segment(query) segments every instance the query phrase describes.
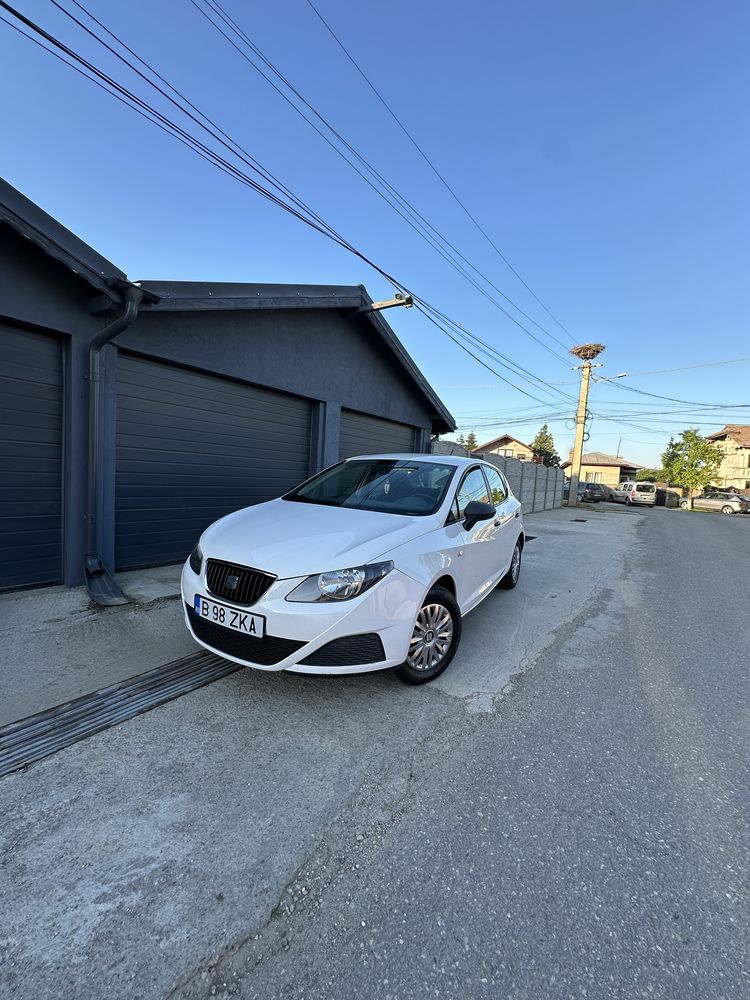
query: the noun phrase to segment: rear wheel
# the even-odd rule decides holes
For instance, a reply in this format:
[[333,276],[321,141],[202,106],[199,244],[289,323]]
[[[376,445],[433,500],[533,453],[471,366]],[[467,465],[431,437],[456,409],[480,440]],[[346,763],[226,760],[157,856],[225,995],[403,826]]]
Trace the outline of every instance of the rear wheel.
[[507,573],[500,581],[499,586],[504,589],[513,589],[517,584],[520,576],[521,566],[521,556],[522,550],[520,540],[516,542],[510,566]]
[[732,514],[734,513],[734,509],[729,505],[724,505],[722,508],[722,513],[725,514]]
[[397,675],[405,684],[414,685],[426,683],[437,677],[448,667],[454,656],[460,640],[462,625],[461,612],[455,599],[449,591],[441,587],[435,587],[425,597],[415,623],[406,660],[396,671]]

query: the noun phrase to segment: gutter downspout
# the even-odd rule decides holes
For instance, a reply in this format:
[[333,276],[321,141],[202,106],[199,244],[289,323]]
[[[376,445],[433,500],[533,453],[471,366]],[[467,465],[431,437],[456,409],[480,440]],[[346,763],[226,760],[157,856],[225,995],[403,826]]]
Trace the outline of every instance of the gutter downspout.
[[88,431],[88,469],[86,523],[86,552],[84,568],[87,589],[92,600],[99,605],[108,606],[129,603],[129,599],[124,595],[112,576],[102,563],[99,548],[99,534],[97,520],[97,498],[100,475],[101,427],[101,349],[131,324],[136,318],[143,293],[137,286],[129,285],[125,288],[124,307],[121,313],[95,336],[89,347],[89,408]]

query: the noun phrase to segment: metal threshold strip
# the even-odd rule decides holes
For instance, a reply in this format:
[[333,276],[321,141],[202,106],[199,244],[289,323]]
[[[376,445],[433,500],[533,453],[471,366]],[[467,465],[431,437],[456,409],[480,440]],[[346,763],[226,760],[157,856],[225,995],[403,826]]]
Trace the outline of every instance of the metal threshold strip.
[[171,700],[244,668],[237,664],[203,651],[168,663],[146,672],[0,728],[0,777],[9,774],[90,736],[150,710]]

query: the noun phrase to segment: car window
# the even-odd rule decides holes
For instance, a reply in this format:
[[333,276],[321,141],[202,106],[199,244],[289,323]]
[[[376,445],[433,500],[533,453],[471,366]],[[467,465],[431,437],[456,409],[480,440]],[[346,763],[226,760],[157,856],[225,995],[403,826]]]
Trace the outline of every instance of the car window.
[[505,483],[499,472],[495,469],[489,466],[484,466],[484,470],[487,477],[490,489],[491,498],[491,502],[496,506],[502,503],[507,499],[508,491]]
[[466,506],[472,501],[480,501],[486,503],[491,503],[483,474],[480,468],[474,468],[464,478],[457,492],[456,497],[459,519],[464,519]]
[[284,496],[284,500],[415,516],[434,514],[442,504],[456,470],[455,466],[418,460],[374,458],[346,461],[326,470]]
[[641,493],[655,493],[655,486],[652,484],[644,483],[640,483],[636,485],[636,492]]

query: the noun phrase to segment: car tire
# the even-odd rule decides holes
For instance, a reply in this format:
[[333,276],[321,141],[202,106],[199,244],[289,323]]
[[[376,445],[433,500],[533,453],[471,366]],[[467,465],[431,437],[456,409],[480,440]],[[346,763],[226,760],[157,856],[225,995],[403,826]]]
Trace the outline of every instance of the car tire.
[[508,590],[513,589],[517,586],[520,577],[522,556],[522,546],[519,538],[516,543],[511,561],[510,567],[505,575],[500,581],[498,587]]
[[689,501],[687,500],[681,500],[679,504],[680,509],[684,510],[689,508]]
[[734,513],[734,509],[729,505],[725,505],[721,508],[721,512],[724,514],[732,514]]
[[[396,668],[396,674],[401,681],[409,685],[417,685],[427,683],[439,676],[450,664],[457,650],[460,640],[462,628],[462,621],[460,609],[453,595],[443,587],[434,587],[425,597],[414,625],[410,646],[410,652],[403,664]],[[431,631],[430,624],[437,625],[443,620],[446,612],[450,621],[450,637],[447,645],[437,662],[431,662],[435,655],[428,650],[437,648],[436,636],[431,641],[436,645],[427,647],[428,664],[422,666],[416,665],[420,655],[425,648],[423,637]]]

